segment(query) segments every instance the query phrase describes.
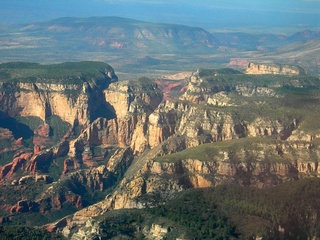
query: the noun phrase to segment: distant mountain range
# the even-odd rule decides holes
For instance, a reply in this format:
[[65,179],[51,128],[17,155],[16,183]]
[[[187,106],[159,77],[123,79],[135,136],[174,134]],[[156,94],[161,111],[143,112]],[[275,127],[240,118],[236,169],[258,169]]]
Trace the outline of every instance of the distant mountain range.
[[135,51],[138,49],[156,52],[165,52],[171,50],[176,50],[188,47],[195,47],[199,48],[206,47],[213,47],[217,46],[219,41],[211,34],[203,29],[179,25],[155,23],[144,22],[135,20],[116,17],[94,17],[90,18],[61,18],[46,22],[35,23],[18,27],[14,31],[27,36],[47,38],[52,45],[68,47],[72,46],[72,49],[81,49],[86,50],[101,49],[106,50],[119,49],[123,49]]
[[[320,30],[316,31],[308,30],[291,35],[267,34],[254,34],[237,32],[227,33],[216,32],[211,33],[201,28],[181,25],[145,22],[136,20],[117,17],[93,17],[89,18],[61,18],[49,21],[20,25],[0,26],[0,46],[1,62],[14,61],[29,61],[46,63],[85,60],[96,60],[108,62],[112,61],[114,67],[122,71],[133,66],[135,72],[137,66],[155,69],[179,70],[199,67],[206,64],[227,64],[233,58],[261,57],[268,53],[273,53],[279,48],[283,48],[289,44],[293,44],[305,46],[312,41],[318,42],[320,38]],[[290,63],[305,62],[305,59],[290,59]],[[319,48],[311,50],[319,54]],[[316,70],[317,64],[310,67]],[[276,53],[272,56],[280,57]]]

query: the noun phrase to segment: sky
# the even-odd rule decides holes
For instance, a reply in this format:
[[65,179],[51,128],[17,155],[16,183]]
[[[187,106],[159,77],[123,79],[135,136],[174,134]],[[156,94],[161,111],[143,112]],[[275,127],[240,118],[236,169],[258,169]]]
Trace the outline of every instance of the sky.
[[107,0],[1,0],[0,7],[0,24],[27,23],[49,20],[61,17],[81,17],[104,16],[116,16],[154,22],[184,24],[187,25],[201,27],[207,29],[240,29],[251,28],[258,29],[262,28],[269,29],[291,29],[295,30],[306,29],[320,29],[320,0],[196,0]]

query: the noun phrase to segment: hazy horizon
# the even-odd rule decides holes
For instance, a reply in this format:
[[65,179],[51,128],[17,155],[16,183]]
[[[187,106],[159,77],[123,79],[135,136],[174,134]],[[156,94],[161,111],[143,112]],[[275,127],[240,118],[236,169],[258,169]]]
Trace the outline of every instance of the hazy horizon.
[[298,31],[304,29],[320,29],[320,0],[281,0],[258,1],[245,0],[241,1],[237,0],[218,0],[214,1],[202,0],[196,2],[188,0],[184,1],[151,0],[151,1],[142,0],[138,1],[128,0],[113,1],[109,0],[57,0],[53,1],[47,0],[32,0],[28,1],[18,0],[12,0],[1,3],[0,24],[24,24],[39,21],[44,21],[62,17],[83,17],[106,16],[115,16],[153,22],[172,23],[201,27],[208,30],[212,29],[224,31],[242,29],[243,31],[250,30],[270,32],[271,31],[276,31],[285,33]]

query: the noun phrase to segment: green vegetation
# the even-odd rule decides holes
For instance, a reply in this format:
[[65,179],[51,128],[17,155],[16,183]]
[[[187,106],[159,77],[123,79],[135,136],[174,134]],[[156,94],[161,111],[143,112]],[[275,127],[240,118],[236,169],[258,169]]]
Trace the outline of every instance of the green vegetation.
[[[2,166],[11,162],[15,154],[15,151],[7,151],[0,154],[0,166]],[[4,140],[0,140],[0,144],[1,148],[10,147],[11,145],[11,144]],[[8,145],[9,143],[9,147]]]
[[49,167],[48,168],[48,172],[50,173],[50,177],[52,177],[53,181],[58,181],[62,174],[64,169],[64,161],[66,157],[62,157],[58,158],[54,158]]
[[214,87],[228,87],[232,89],[236,86],[243,86],[266,87],[277,87],[281,86],[286,87],[296,87],[300,88],[309,87],[318,88],[320,87],[320,83],[318,78],[313,76],[305,75],[290,76],[282,75],[274,75],[270,74],[260,75],[253,75],[241,74],[237,71],[231,72],[232,71],[227,69],[217,70],[212,70],[200,70],[199,75],[204,81],[201,85],[206,85]]
[[134,238],[138,239],[137,235],[143,238],[142,229],[154,223],[158,224],[169,230],[166,238],[170,239],[169,234],[179,233],[176,237],[184,233],[191,239],[254,239],[260,237],[264,239],[316,239],[320,237],[320,200],[317,194],[320,190],[320,179],[310,178],[287,183],[268,189],[259,189],[234,185],[222,185],[214,188],[198,189],[191,189],[182,193],[177,197],[160,206],[143,210],[128,210],[112,211],[96,219],[100,224],[101,237],[109,238],[119,236]]
[[144,218],[137,210],[134,215],[133,212],[127,211],[122,211],[111,214],[113,215],[109,214],[100,222],[99,226],[101,230],[101,231],[98,236],[104,239],[109,239],[113,237],[119,237],[123,236],[133,238],[137,238],[136,233],[136,228],[143,222]]
[[153,209],[149,209],[149,212],[157,216],[165,217],[178,224],[186,227],[193,235],[194,239],[224,239],[237,238],[238,234],[234,225],[229,220],[222,210],[218,208],[217,202],[208,197],[212,195],[206,196],[202,191],[195,191],[192,193],[186,193],[176,199],[170,201],[166,204]]
[[[27,147],[33,147],[32,138],[34,134],[33,132],[42,122],[41,118],[30,116],[26,116],[28,117],[18,117],[12,118],[14,117],[8,117],[0,120],[0,127],[9,129],[13,134],[14,138],[17,139],[22,138],[23,140],[23,144]],[[0,147],[8,145],[6,143],[5,145],[0,145],[2,146]]]
[[70,124],[62,120],[59,116],[55,115],[50,115],[46,120],[47,124],[49,124],[50,128],[50,136],[51,136],[54,143],[60,142],[62,138],[63,138],[70,128],[71,126]]
[[0,226],[0,240],[6,240],[10,239],[15,240],[32,240],[30,239],[39,240],[45,240],[49,239],[53,240],[60,239],[65,239],[62,235],[53,233],[50,233],[43,229],[29,227],[23,226]]
[[155,161],[174,162],[187,159],[195,159],[203,161],[214,160],[214,157],[218,156],[220,151],[230,151],[235,152],[241,149],[252,150],[257,150],[262,147],[258,145],[261,143],[265,144],[274,142],[274,140],[264,137],[258,137],[256,138],[244,138],[235,140],[225,141],[203,144],[196,147],[186,149],[182,151],[175,153],[155,158]]
[[14,118],[19,122],[19,123],[27,125],[27,126],[33,131],[42,124],[43,124],[43,122],[39,117],[31,116],[18,116]]
[[44,182],[35,182],[34,179],[30,179],[26,181],[25,185],[12,186],[8,186],[1,188],[1,193],[5,193],[6,197],[4,199],[6,200],[5,204],[12,204],[10,205],[16,204],[19,199],[22,199],[22,193],[24,198],[29,200],[32,201],[36,200],[43,191],[45,191],[48,185]]
[[[197,109],[201,109],[223,112],[232,116],[234,122],[240,124],[247,123],[251,123],[259,118],[263,119],[267,122],[277,122],[285,126],[289,126],[294,120],[298,122],[300,129],[310,132],[320,130],[320,124],[317,120],[320,116],[320,100],[319,96],[320,82],[318,78],[308,75],[287,76],[279,75],[248,75],[226,69],[217,70],[213,69],[199,69],[198,73],[202,80],[197,83],[194,83],[196,88],[202,89],[204,98],[220,91],[227,91],[230,102],[235,106],[227,106],[229,107],[209,105],[197,105]],[[235,91],[237,87],[244,87],[238,92],[244,92],[243,96]],[[187,93],[198,96],[200,92],[196,91]],[[263,90],[256,88],[263,87]]]
[[104,79],[105,77],[104,73],[108,70],[112,70],[111,66],[105,63],[97,62],[84,61],[82,62],[68,62],[59,64],[45,65],[41,65],[36,63],[18,62],[13,62],[0,64],[0,81],[5,82],[9,82],[20,81],[18,82],[45,83],[78,84],[82,84],[84,80],[97,79]]
[[132,91],[134,93],[141,93],[162,94],[161,90],[159,89],[158,88],[154,81],[146,77],[141,77],[134,81],[130,81],[128,87],[129,85],[130,91]]
[[104,239],[110,239],[114,237],[124,239],[145,239],[145,232],[143,232],[143,229],[151,229],[153,224],[156,224],[162,228],[162,229],[167,230],[167,236],[163,239],[176,239],[182,236],[187,237],[187,239],[191,238],[192,234],[190,234],[188,229],[166,218],[161,217],[144,210],[128,209],[124,210],[116,210],[108,212],[102,216],[97,217],[93,220],[99,222],[99,234],[93,237]]
[[212,69],[207,69],[201,68],[197,70],[200,78],[206,77],[219,75],[224,74],[243,74],[239,71],[231,68]]

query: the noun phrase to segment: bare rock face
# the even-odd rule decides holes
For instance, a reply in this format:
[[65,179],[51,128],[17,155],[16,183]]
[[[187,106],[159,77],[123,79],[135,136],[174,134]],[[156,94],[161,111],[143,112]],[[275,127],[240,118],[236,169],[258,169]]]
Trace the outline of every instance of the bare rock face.
[[10,179],[14,174],[16,171],[20,170],[24,170],[26,162],[30,160],[33,155],[32,153],[23,153],[23,154],[15,156],[12,162],[0,167],[0,177],[1,179],[5,178],[5,177]]
[[79,169],[80,167],[80,165],[78,161],[74,158],[68,158],[64,160],[63,171],[62,175],[64,175],[75,170]]
[[105,166],[98,166],[100,167],[93,168],[87,171],[77,171],[73,173],[71,173],[70,178],[75,181],[80,183],[83,185],[87,185],[89,188],[98,190],[103,191],[108,187],[110,180],[111,177]]
[[[0,111],[2,111],[10,116],[36,116],[45,121],[48,116],[55,115],[59,116],[61,119],[73,125],[75,121],[80,124],[83,125],[90,121],[96,109],[100,103],[97,97],[111,82],[117,81],[117,77],[111,67],[106,65],[106,69],[102,70],[100,68],[100,79],[91,79],[89,78],[85,79],[81,76],[66,77],[62,79],[57,74],[56,79],[48,79],[45,77],[37,76],[37,81],[33,82],[26,80],[21,76],[21,82],[5,82],[0,85]],[[78,84],[77,84],[70,80],[71,77],[78,78]],[[73,64],[77,67],[77,63]],[[65,66],[61,66],[61,68],[65,68]]]
[[[164,98],[157,85],[150,80],[143,78],[133,82],[109,82],[104,88],[94,81],[83,83],[79,94],[75,97],[65,94],[64,85],[22,85],[18,88],[28,90],[0,95],[0,103],[4,103],[2,111],[13,116],[32,114],[43,119],[53,113],[73,125],[61,142],[48,149],[43,146],[46,138],[50,137],[50,126],[45,123],[34,130],[38,140],[34,138],[35,148],[27,153],[16,154],[12,162],[0,167],[0,179],[10,179],[13,187],[23,186],[24,182],[44,182],[50,184],[39,198],[32,201],[21,199],[14,205],[10,207],[12,213],[33,211],[47,214],[52,210],[62,210],[66,203],[70,204],[80,210],[74,214],[46,227],[52,231],[61,230],[66,236],[79,227],[79,236],[85,236],[85,227],[91,224],[90,219],[115,209],[153,207],[158,202],[164,202],[185,189],[211,187],[226,183],[234,183],[247,186],[268,187],[305,177],[316,176],[320,173],[317,160],[320,156],[319,150],[314,144],[314,138],[320,138],[317,134],[304,133],[299,127],[299,121],[290,115],[280,119],[272,116],[248,114],[248,118],[241,113],[241,108],[253,98],[255,102],[248,106],[263,104],[266,99],[283,97],[272,87],[238,84],[217,84],[215,77],[219,78],[226,73],[239,74],[228,69],[221,72],[209,71],[212,76],[200,76],[206,71],[198,71],[192,75],[184,93],[180,98]],[[88,198],[85,194],[91,191],[100,194],[112,187],[112,192],[101,201],[83,209]],[[48,181],[51,177],[44,174],[59,161],[60,180]],[[276,72],[294,75],[294,70],[266,68],[262,72]],[[154,225],[148,231],[160,237],[166,230]],[[11,142],[15,141],[11,132],[0,129],[0,134]],[[36,95],[35,105],[40,109],[37,113],[27,101],[32,102]],[[109,72],[103,74],[113,79],[113,73]],[[22,139],[14,146],[18,148],[23,143]],[[24,176],[15,177],[19,169]],[[69,85],[67,90],[78,90]],[[82,128],[76,130],[79,124]]]
[[297,126],[297,122],[294,118],[293,121],[288,126],[284,125],[278,121],[268,121],[264,119],[260,118],[257,118],[246,126],[247,128],[248,135],[254,137],[263,135],[266,136],[278,136],[278,138],[282,140],[286,140],[292,133],[292,132]]
[[[199,103],[223,107],[237,107],[241,106],[228,96],[229,87],[218,88],[210,86],[204,89],[202,85],[201,70],[191,76],[187,92],[180,98],[185,101],[173,100],[162,101],[162,95],[155,84],[144,78],[134,83],[128,82],[119,82],[110,84],[109,88],[104,91],[106,101],[115,114],[115,119],[98,118],[94,121],[82,132],[78,138],[70,142],[69,155],[72,159],[81,154],[83,162],[88,162],[91,158],[87,150],[92,146],[131,148],[136,156],[150,149],[154,148],[169,138],[175,136],[179,136],[183,139],[180,145],[164,145],[161,154],[166,154],[205,143],[235,139],[250,136],[275,136],[282,140],[288,138],[297,125],[293,118],[290,124],[280,122],[276,120],[269,120],[258,118],[250,122],[237,119],[231,112],[211,108],[200,107],[192,103]],[[240,95],[244,96],[246,91],[250,95],[269,97],[278,97],[271,88],[259,88],[249,89],[242,86],[235,86],[233,90]]]
[[46,123],[43,124],[39,126],[34,130],[34,134],[40,137],[44,138],[48,138],[50,135],[50,126]]
[[133,160],[133,153],[131,149],[129,148],[125,148],[127,149],[118,149],[111,157],[108,161],[108,162],[106,166],[107,170],[114,173],[123,175],[125,170],[130,166]]
[[[10,207],[10,213],[22,213],[30,211],[44,213],[62,209],[67,202],[79,210],[83,207],[83,194],[87,194],[82,190],[85,188],[91,189],[91,191],[98,191],[102,192],[106,189],[112,186],[117,179],[124,174],[133,159],[132,151],[128,148],[128,149],[119,150],[115,152],[106,166],[102,165],[97,167],[93,167],[89,169],[79,169],[76,171],[65,171],[65,177],[56,182],[53,182],[49,175],[32,174],[23,176],[17,181],[12,181],[12,184],[23,187],[26,183],[31,184],[37,182],[50,183],[46,190],[38,199],[32,200],[22,200]],[[34,155],[26,166],[34,169],[36,164],[40,164],[39,161],[45,161],[45,155],[38,156]],[[67,164],[71,165],[76,164],[71,159],[65,161],[65,165]],[[31,168],[29,172],[33,173]]]
[[286,75],[298,75],[303,74],[305,73],[303,69],[299,67],[295,66],[284,65],[280,64],[261,64],[249,63],[247,66],[246,70],[246,74],[267,74]]
[[106,100],[115,110],[117,122],[117,137],[120,146],[128,146],[130,145],[134,152],[139,153],[143,152],[148,146],[148,142],[146,129],[148,117],[158,106],[162,100],[162,94],[156,84],[150,82],[150,80],[144,79],[135,84],[121,83],[111,84],[107,90],[105,90],[105,96]]
[[[21,92],[10,93],[0,96],[1,101],[3,101],[8,104],[2,106],[2,110],[6,112],[13,116],[19,115],[22,116],[36,116],[44,120],[49,114],[49,116],[53,114],[58,116],[65,121],[73,125],[75,119],[77,119],[80,123],[84,124],[88,118],[87,105],[88,100],[86,96],[80,94],[78,98],[75,102],[66,95],[60,92],[55,92],[51,91],[46,93],[44,92],[39,93],[38,91],[40,91],[38,86],[31,91],[24,85],[19,87]],[[47,91],[51,87],[46,86]]]
[[44,168],[49,166],[52,159],[53,154],[52,150],[48,150],[40,153],[33,156],[27,164],[26,167],[26,171],[31,172],[29,173],[35,174],[37,173],[39,169]]
[[[164,157],[160,159],[154,158],[146,161],[139,171],[130,177],[129,174],[121,183],[121,188],[110,197],[107,203],[107,198],[105,204],[109,204],[108,209],[129,208],[133,206],[138,207],[144,204],[140,197],[147,194],[152,200],[152,196],[158,196],[157,201],[161,201],[161,197],[165,199],[170,198],[173,193],[181,191],[188,188],[201,188],[210,187],[225,183],[235,183],[248,186],[265,187],[270,187],[286,181],[292,181],[304,177],[318,175],[319,171],[316,162],[305,161],[315,155],[320,156],[319,149],[312,149],[312,153],[308,144],[297,146],[295,142],[287,143],[278,143],[256,138],[256,141],[250,141],[250,147],[244,148],[239,146],[239,148],[232,144],[226,142],[226,147],[220,148],[212,144],[210,150],[206,150],[211,153],[205,158],[198,159],[185,157],[178,160]],[[133,163],[132,168],[136,167],[137,163]],[[202,151],[198,154],[204,154]]]
[[[120,185],[113,193],[109,195],[102,201],[87,208],[82,209],[72,216],[68,217],[68,223],[61,228],[68,235],[72,229],[76,226],[83,230],[80,226],[86,227],[88,221],[93,217],[101,215],[110,210],[128,208],[142,208],[147,206],[152,207],[154,203],[152,199],[157,203],[173,198],[174,194],[189,188],[203,188],[216,186],[225,183],[234,183],[247,186],[254,186],[260,188],[270,187],[286,181],[293,181],[305,177],[317,175],[320,173],[316,162],[305,161],[315,155],[320,156],[319,149],[310,148],[311,141],[304,144],[298,144],[294,141],[268,141],[264,138],[255,138],[252,140],[242,140],[249,142],[239,145],[234,141],[226,141],[225,147],[214,147],[215,145],[211,143],[210,154],[205,158],[201,157],[201,159],[187,157],[179,159],[163,157],[159,159],[146,156],[146,162],[142,158],[132,164],[127,172]],[[149,152],[157,153],[156,147]],[[202,150],[199,154],[204,154]],[[113,161],[109,162],[112,166]]]
[[96,145],[101,145],[105,147],[109,147],[116,146],[122,148],[130,146],[137,155],[149,147],[148,134],[146,130],[148,123],[148,117],[159,104],[162,100],[162,95],[156,85],[149,80],[141,81],[137,83],[122,82],[110,84],[109,88],[105,90],[105,99],[114,111],[116,118],[108,120],[104,118],[98,118],[83,131],[78,138],[70,142],[70,147],[69,156],[74,157],[78,154],[82,154],[87,146]]
[[128,112],[133,113],[139,110],[143,105],[138,105],[139,101],[145,106],[149,106],[149,111],[156,108],[162,100],[162,93],[158,90],[157,85],[153,83],[147,79],[140,79],[137,83],[121,82],[115,83],[110,85],[105,91],[105,96],[106,100],[115,110],[116,115],[118,119],[123,119],[127,116]]

